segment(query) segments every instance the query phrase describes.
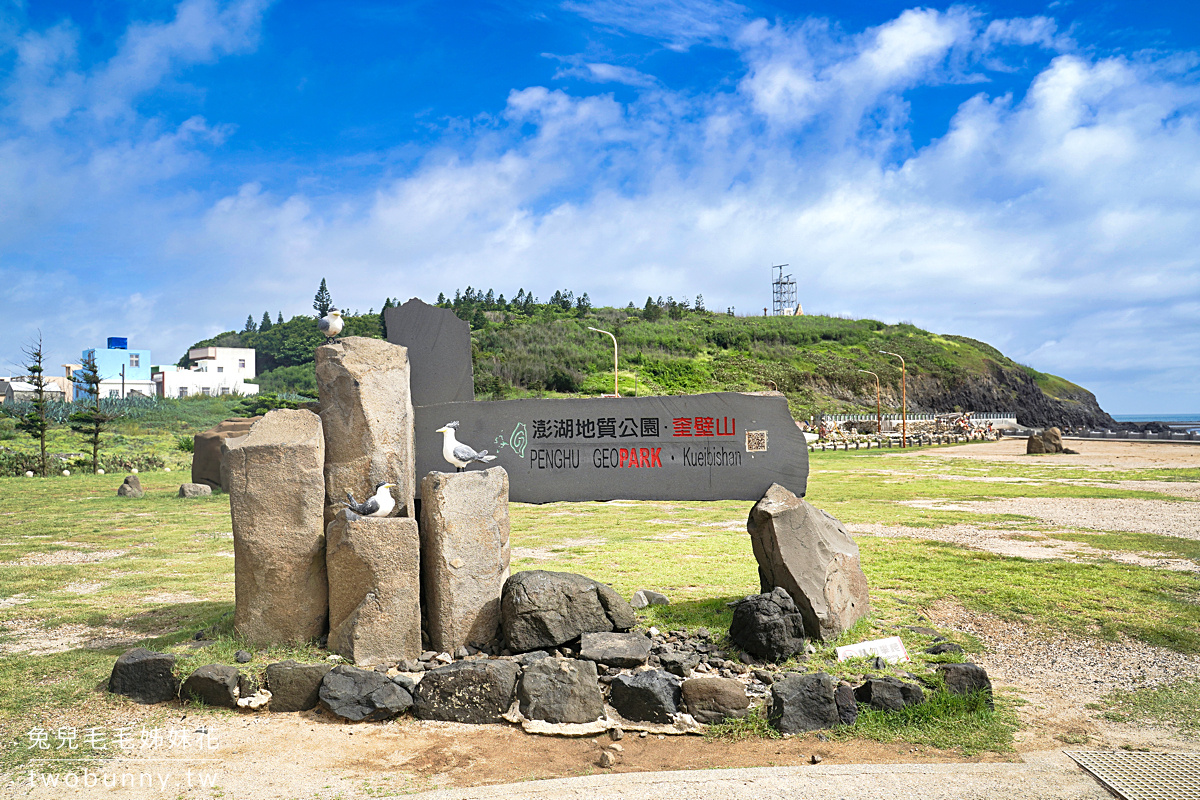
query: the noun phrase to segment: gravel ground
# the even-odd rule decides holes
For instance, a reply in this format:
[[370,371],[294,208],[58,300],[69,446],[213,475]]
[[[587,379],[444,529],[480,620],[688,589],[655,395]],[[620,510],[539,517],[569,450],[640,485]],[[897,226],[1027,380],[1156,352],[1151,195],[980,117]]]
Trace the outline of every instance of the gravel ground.
[[1074,561],[1103,558],[1127,564],[1175,571],[1200,573],[1200,563],[1166,554],[1151,555],[1101,549],[1077,542],[1057,540],[1043,535],[1039,532],[1023,532],[1016,534],[1006,529],[987,529],[963,524],[936,528],[922,528],[871,524],[847,524],[847,530],[854,536],[900,537],[926,539],[992,552],[999,555],[1037,560],[1060,559]]
[[1115,689],[1128,689],[1159,685],[1179,678],[1200,677],[1200,655],[1188,655],[1129,639],[1114,642],[1059,636],[1048,640],[1031,636],[1023,625],[968,611],[947,602],[930,610],[930,618],[937,626],[974,634],[987,646],[986,652],[972,656],[972,660],[984,667],[995,682],[1027,690],[1038,696],[1053,694],[1057,699],[1079,708],[1096,701]]
[[1003,500],[975,501],[943,501],[933,500],[903,501],[904,505],[922,508],[964,511],[983,514],[1013,514],[1034,517],[1047,523],[1065,528],[1144,533],[1190,539],[1200,539],[1200,506],[1189,502],[1141,499],[1008,498]]
[[1111,800],[1111,795],[1060,752],[1031,754],[1020,764],[960,764],[818,765],[814,766],[603,775],[457,790],[444,790],[412,795],[421,800],[489,800],[493,798],[552,798],[556,800],[723,800],[733,797],[760,800],[877,800],[884,797],[899,800],[1028,800]]
[[927,456],[935,458],[961,458],[1039,466],[1087,467],[1101,470],[1159,468],[1200,468],[1200,445],[1156,442],[1127,442],[1081,439],[1068,439],[1063,442],[1066,446],[1080,452],[1073,454],[1026,455],[1026,442],[1024,438],[1005,438],[995,442],[975,443],[957,446],[923,449],[909,452],[895,451],[884,456],[901,459]]

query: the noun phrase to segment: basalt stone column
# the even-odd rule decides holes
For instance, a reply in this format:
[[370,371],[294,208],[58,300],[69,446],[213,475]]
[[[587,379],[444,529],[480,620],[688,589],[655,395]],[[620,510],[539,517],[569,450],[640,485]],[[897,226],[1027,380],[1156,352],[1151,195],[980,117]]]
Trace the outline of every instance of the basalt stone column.
[[406,348],[376,339],[360,337],[348,337],[334,344],[324,345],[316,349],[316,373],[326,449],[325,488],[328,505],[325,514],[326,524],[332,520],[349,490],[360,502],[374,494],[376,483],[387,482],[396,484],[392,492],[397,504],[396,516],[414,517],[415,470],[413,412],[410,389],[410,367]]
[[497,635],[500,622],[500,599],[503,586],[510,573],[510,527],[508,511],[509,482],[507,472],[502,467],[458,473],[431,472],[423,478],[421,486],[421,567],[427,632],[433,649],[452,652],[460,646],[486,644]]
[[362,517],[349,510],[342,510],[326,528],[327,549],[326,558],[329,587],[329,648],[359,665],[377,664],[415,658],[422,652],[420,596],[420,544],[417,521],[410,518],[376,518]]
[[308,410],[273,410],[256,423],[246,437],[226,441],[223,470],[228,476],[235,551],[235,630],[252,643],[265,644],[308,641],[325,634],[328,610],[323,516],[324,500],[324,440],[320,418]]
[[191,471],[191,483],[207,485],[211,488],[220,488],[227,491],[228,487],[221,470],[222,444],[226,439],[240,437],[248,434],[250,427],[262,417],[228,419],[209,429],[193,436],[193,451]]
[[805,632],[809,637],[827,641],[835,639],[858,619],[869,613],[868,586],[860,564],[858,547],[840,522],[827,513],[813,506],[778,484],[774,484],[751,510],[747,525],[759,570],[762,593],[768,593],[778,586],[786,590],[803,616]]

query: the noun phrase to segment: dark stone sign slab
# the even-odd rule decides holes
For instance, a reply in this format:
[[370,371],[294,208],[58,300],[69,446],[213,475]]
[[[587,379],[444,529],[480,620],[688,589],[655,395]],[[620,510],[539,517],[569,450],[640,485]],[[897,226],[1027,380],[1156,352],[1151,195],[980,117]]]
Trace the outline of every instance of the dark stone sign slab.
[[470,326],[451,312],[425,303],[415,297],[401,306],[384,311],[388,335],[386,341],[407,347],[410,365],[412,402],[414,406],[459,401],[470,401],[474,399]]
[[498,458],[485,466],[504,466],[510,477],[510,500],[520,502],[631,500],[760,500],[772,483],[778,483],[800,496],[805,495],[808,470],[807,443],[791,418],[785,397],[727,393],[685,396],[590,399],[531,399],[485,402],[459,402],[415,407],[417,475],[455,470],[442,456],[443,435],[435,431],[452,421],[460,421],[456,439],[478,451],[487,450]]

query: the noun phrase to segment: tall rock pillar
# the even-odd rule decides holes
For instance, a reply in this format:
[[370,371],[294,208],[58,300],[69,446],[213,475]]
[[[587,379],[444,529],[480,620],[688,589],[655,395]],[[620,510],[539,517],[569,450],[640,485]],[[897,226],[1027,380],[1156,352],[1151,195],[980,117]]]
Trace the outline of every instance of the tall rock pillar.
[[325,485],[327,504],[325,522],[331,522],[349,491],[361,502],[374,494],[377,482],[395,483],[392,493],[397,505],[396,516],[414,517],[415,467],[413,412],[410,388],[410,368],[406,348],[376,339],[348,336],[336,343],[319,346],[316,351],[316,372],[326,450]]
[[330,630],[328,648],[361,666],[417,658],[423,649],[421,635],[419,539],[417,520],[409,518],[367,518],[343,509],[327,527],[327,565],[329,581]]
[[508,511],[509,480],[503,467],[457,473],[430,472],[421,481],[422,502],[420,532],[422,581],[427,632],[433,649],[452,652],[460,646],[486,644],[498,634],[500,621],[500,600],[503,587],[510,574],[510,525]]
[[228,477],[235,552],[235,631],[252,644],[303,642],[323,636],[327,626],[328,603],[323,516],[325,489],[323,473],[325,447],[320,418],[307,410],[273,410],[255,423],[245,437],[226,441],[222,467]]

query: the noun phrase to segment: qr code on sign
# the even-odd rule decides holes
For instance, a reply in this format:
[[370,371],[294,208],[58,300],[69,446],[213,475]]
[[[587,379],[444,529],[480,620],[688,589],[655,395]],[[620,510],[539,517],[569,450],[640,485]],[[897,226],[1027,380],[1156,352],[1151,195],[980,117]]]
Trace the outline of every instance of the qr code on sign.
[[768,450],[767,441],[767,431],[762,430],[758,431],[746,431],[746,450],[749,452],[762,452]]

